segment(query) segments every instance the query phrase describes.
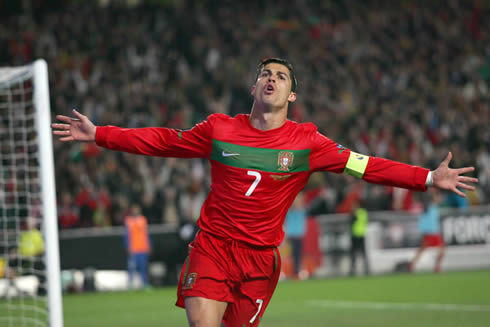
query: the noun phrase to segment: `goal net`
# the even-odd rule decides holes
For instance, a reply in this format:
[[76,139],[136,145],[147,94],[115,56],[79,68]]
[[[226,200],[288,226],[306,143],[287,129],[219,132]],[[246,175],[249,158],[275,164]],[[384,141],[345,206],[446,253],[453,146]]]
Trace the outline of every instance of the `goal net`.
[[62,316],[57,223],[52,146],[47,66],[45,60],[38,60],[32,64],[20,67],[0,67],[0,327],[29,327],[33,326],[62,327]]

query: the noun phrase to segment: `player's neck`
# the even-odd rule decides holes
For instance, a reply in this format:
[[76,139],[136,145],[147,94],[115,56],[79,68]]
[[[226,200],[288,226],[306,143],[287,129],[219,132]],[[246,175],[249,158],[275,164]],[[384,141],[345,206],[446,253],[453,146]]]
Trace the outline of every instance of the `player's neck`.
[[249,117],[250,122],[253,127],[260,130],[265,131],[281,127],[286,122],[287,118],[287,107],[283,108],[279,110],[270,110],[255,105],[255,102]]

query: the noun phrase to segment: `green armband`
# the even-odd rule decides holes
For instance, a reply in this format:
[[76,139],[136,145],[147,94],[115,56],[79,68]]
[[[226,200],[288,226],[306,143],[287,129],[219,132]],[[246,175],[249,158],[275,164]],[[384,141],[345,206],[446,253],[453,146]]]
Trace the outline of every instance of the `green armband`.
[[351,151],[350,154],[348,161],[344,170],[344,173],[346,173],[357,178],[362,178],[367,166],[369,160],[369,156],[364,155]]

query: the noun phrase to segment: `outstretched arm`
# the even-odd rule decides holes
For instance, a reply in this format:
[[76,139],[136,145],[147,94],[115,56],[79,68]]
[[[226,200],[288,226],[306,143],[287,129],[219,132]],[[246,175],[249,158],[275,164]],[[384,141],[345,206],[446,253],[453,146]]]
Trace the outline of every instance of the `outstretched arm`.
[[452,158],[452,154],[450,151],[447,156],[437,169],[432,172],[432,185],[441,189],[451,191],[463,197],[467,196],[457,188],[468,190],[475,190],[475,187],[467,183],[477,183],[479,179],[460,175],[474,171],[474,167],[467,167],[455,169],[449,168],[449,163]]
[[316,131],[314,135],[313,142],[317,145],[312,151],[310,162],[310,166],[313,171],[317,170],[330,171],[338,173],[343,172],[371,183],[391,186],[405,188],[417,191],[426,191],[428,186],[432,186],[453,192],[465,198],[465,194],[460,190],[475,190],[473,184],[478,182],[477,178],[462,176],[461,175],[474,171],[474,167],[467,167],[455,169],[449,168],[449,163],[452,157],[450,152],[446,159],[441,163],[437,169],[431,172],[428,169],[382,158],[372,157],[354,152],[336,143]]
[[214,120],[213,115],[209,116],[207,121],[204,121],[196,125],[191,129],[185,131],[161,127],[133,128],[121,128],[114,126],[96,126],[85,116],[73,109],[74,118],[61,115],[56,117],[64,123],[56,123],[52,124],[53,134],[60,136],[60,141],[64,142],[75,141],[86,141],[91,142],[95,141],[97,145],[108,149],[143,155],[149,155],[167,157],[190,158],[208,158],[211,151],[212,143],[212,124],[208,119]]
[[85,116],[73,109],[73,113],[76,118],[73,118],[61,115],[57,115],[56,118],[65,123],[56,123],[50,124],[53,130],[53,134],[60,136],[60,141],[64,142],[73,141],[95,141],[96,131],[96,126]]

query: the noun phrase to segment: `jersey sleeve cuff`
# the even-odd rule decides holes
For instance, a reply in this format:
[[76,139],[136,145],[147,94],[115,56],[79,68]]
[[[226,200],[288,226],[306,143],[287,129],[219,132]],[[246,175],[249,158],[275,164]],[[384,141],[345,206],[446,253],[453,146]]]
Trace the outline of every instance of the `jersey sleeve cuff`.
[[426,191],[428,187],[428,185],[426,183],[430,170],[425,168],[417,167],[420,168],[416,170],[415,175],[415,184],[417,189],[421,191]]
[[107,147],[107,135],[109,131],[109,128],[105,126],[97,126],[96,128],[96,132],[95,141],[97,145],[103,147]]
[[426,182],[426,186],[432,186],[433,184],[432,171],[429,171],[428,175],[427,173]]

